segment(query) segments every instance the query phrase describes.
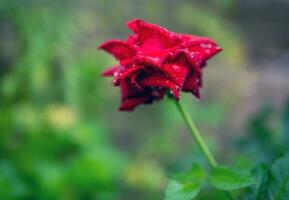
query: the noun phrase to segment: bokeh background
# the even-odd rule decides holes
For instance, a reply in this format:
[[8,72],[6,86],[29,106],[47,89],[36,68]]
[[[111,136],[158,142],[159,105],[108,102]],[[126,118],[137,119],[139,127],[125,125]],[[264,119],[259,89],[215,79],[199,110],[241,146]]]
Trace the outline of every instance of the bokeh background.
[[[111,80],[99,77],[102,70],[117,62],[112,57],[95,49],[102,42],[111,38],[125,39],[129,32],[124,23],[133,18],[140,18],[166,27],[173,31],[206,36],[215,39],[224,51],[210,61],[205,71],[205,87],[202,91],[203,101],[198,101],[191,95],[183,94],[181,101],[198,125],[204,136],[220,162],[246,168],[253,168],[257,162],[270,162],[283,152],[288,150],[289,132],[289,2],[285,0],[117,0],[64,0],[60,1],[12,0],[0,0],[0,199],[49,200],[53,199],[70,200],[86,199],[105,200],[156,200],[164,198],[164,190],[171,174],[188,170],[194,162],[206,164],[191,137],[174,105],[168,100],[145,106],[140,106],[133,113],[118,112],[119,98],[118,88],[111,87]],[[207,186],[196,199],[223,199],[222,194]]]

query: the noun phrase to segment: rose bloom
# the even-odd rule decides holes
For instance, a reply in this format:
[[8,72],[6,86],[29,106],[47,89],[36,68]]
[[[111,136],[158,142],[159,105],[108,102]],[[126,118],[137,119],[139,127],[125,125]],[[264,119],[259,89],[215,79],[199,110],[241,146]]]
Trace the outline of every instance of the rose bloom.
[[133,34],[128,36],[127,41],[115,40],[109,40],[98,47],[113,55],[118,60],[118,64],[109,68],[103,72],[102,76],[112,76],[114,85],[121,88],[121,105],[119,110],[129,111],[141,104],[149,104],[156,100],[162,99],[168,90],[176,100],[180,100],[180,91],[189,92],[200,98],[200,89],[202,86],[202,68],[206,66],[206,61],[222,50],[212,39],[191,35],[172,32],[162,27],[145,22],[139,19],[135,19],[127,23],[128,28],[132,30]]

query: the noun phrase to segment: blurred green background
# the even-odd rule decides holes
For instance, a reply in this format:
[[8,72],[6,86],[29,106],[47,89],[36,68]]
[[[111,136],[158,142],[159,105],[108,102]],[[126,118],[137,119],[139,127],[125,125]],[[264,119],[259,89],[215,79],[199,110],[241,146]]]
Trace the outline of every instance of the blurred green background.
[[[172,103],[167,100],[147,106],[140,106],[133,113],[118,112],[119,98],[118,88],[111,87],[111,80],[100,77],[100,73],[106,68],[116,62],[112,57],[95,49],[102,42],[111,38],[125,38],[129,32],[125,26],[125,22],[133,18],[140,18],[166,27],[173,31],[206,36],[215,39],[224,51],[209,62],[208,66],[205,70],[205,87],[202,91],[203,101],[197,101],[192,95],[182,94],[182,101],[202,132],[220,162],[253,169],[256,163],[270,163],[282,153],[288,150],[289,134],[289,26],[289,1],[273,0],[254,1],[246,0],[197,0],[193,1],[185,0],[65,0],[61,1],[11,0],[0,0],[0,199],[46,200],[51,199],[71,200],[78,199],[113,200],[156,200],[164,198],[164,190],[171,174],[189,169],[194,162],[206,164]],[[208,186],[196,199],[223,199],[222,194]]]

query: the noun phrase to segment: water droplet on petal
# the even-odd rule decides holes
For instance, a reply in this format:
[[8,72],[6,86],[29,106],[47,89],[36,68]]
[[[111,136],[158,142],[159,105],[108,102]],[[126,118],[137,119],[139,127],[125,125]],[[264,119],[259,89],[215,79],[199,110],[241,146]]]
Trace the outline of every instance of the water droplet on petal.
[[189,54],[189,55],[192,60],[195,56],[195,52],[194,54],[193,52]]
[[172,65],[172,68],[174,72],[179,73],[181,71],[180,67],[176,65]]
[[207,49],[212,48],[212,45],[208,43],[201,43],[200,46],[202,48],[206,48]]
[[115,77],[118,76],[119,72],[117,71],[116,70],[113,74]]

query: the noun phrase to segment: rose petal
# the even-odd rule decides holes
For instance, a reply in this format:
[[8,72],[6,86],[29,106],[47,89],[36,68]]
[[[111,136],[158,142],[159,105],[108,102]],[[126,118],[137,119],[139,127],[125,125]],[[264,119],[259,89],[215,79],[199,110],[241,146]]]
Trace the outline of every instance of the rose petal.
[[199,87],[200,87],[200,77],[196,75],[192,74],[189,74],[186,79],[182,89],[184,91],[188,91],[190,92]]
[[174,95],[177,100],[180,98],[179,89],[178,85],[173,82],[167,77],[166,78],[163,74],[157,73],[153,74],[152,74],[144,78],[139,81],[139,84],[144,87],[153,87],[151,88],[158,87],[162,87],[170,89]]
[[216,43],[216,42],[212,40],[209,38],[192,35],[183,34],[179,34],[179,36],[182,41],[183,50],[184,49],[188,49],[188,50],[190,53],[195,55],[195,57],[198,57],[200,63],[201,63],[207,60],[222,50]]
[[213,56],[220,52],[222,49],[212,40],[208,38],[199,38],[198,40],[193,37],[191,37],[191,38],[187,43],[186,45],[189,51],[197,53],[200,58],[202,61],[203,62],[209,59]]
[[168,60],[170,60],[169,62],[177,63],[181,64],[185,66],[187,66],[196,73],[201,74],[201,63],[203,63],[201,58],[197,54],[193,52],[188,52],[190,51],[183,49],[182,49],[175,51],[170,57]]
[[116,58],[120,60],[125,59],[131,58],[131,57],[135,55],[135,51],[133,47],[126,42],[119,40],[110,40],[106,42],[99,46],[99,48],[104,50],[111,54]]
[[199,45],[201,46],[193,46],[189,48],[189,51],[193,52],[197,52],[199,57],[201,58],[199,59],[203,62],[209,59],[221,51],[222,49],[216,46],[212,46],[204,44]]
[[144,65],[150,65],[160,67],[163,63],[167,61],[168,59],[173,53],[176,49],[175,47],[171,47],[173,48],[169,48],[162,50],[158,51],[148,52],[139,51],[135,57],[134,60],[136,63]]
[[161,70],[167,74],[179,87],[182,87],[184,83],[189,72],[189,68],[181,64],[175,63],[167,63],[169,64],[164,64],[161,68]]
[[128,78],[132,76],[144,68],[143,66],[137,65],[133,65],[133,66],[129,68],[125,71],[124,72],[121,77],[121,78],[126,79],[124,78]]
[[137,40],[138,44],[142,49],[150,51],[154,51],[163,49],[171,46],[175,43],[177,38],[175,33],[171,32],[164,28],[153,24],[147,23],[139,19],[135,19],[127,23],[127,25],[133,32],[137,34]]
[[122,100],[124,100],[128,98],[136,97],[137,96],[142,96],[144,93],[144,91],[140,89],[133,84],[131,82],[129,79],[122,79],[120,80],[121,96]]
[[176,60],[176,62],[172,63],[164,63],[167,61],[167,57],[171,55],[170,51],[164,53],[164,52],[157,51],[150,54],[138,54],[135,59],[138,64],[143,65],[147,65],[159,71],[163,72],[171,78],[177,85],[181,87],[189,71],[189,69],[184,62],[183,62]]
[[128,98],[124,100],[119,108],[120,111],[131,111],[137,106],[140,104],[142,104],[146,102],[149,98],[149,96],[139,96],[141,97],[136,97]]
[[124,59],[123,59],[119,61],[120,65],[124,66],[125,68],[129,68],[130,67],[134,64],[134,60],[132,59],[135,57],[130,57],[132,58]]
[[110,76],[114,76],[114,73],[119,70],[119,66],[117,65],[115,65],[107,69],[103,72],[102,73],[101,75],[105,77]]
[[139,75],[139,73],[136,73],[133,75],[132,76],[130,79],[131,83],[135,85],[135,88],[136,86],[139,90],[143,91],[143,89],[141,85],[140,86],[137,80],[137,79]]
[[141,70],[145,67],[137,65],[133,65],[133,66],[126,70],[121,76],[122,79],[125,79],[130,78],[131,83],[135,85],[138,89],[142,90],[142,88],[138,83],[136,79],[137,79],[139,72],[141,72]]
[[194,94],[197,98],[201,98],[200,94],[200,90],[199,90],[201,86],[201,77],[197,75],[191,74],[190,73],[187,77],[182,89],[182,91],[186,92],[190,92]]

